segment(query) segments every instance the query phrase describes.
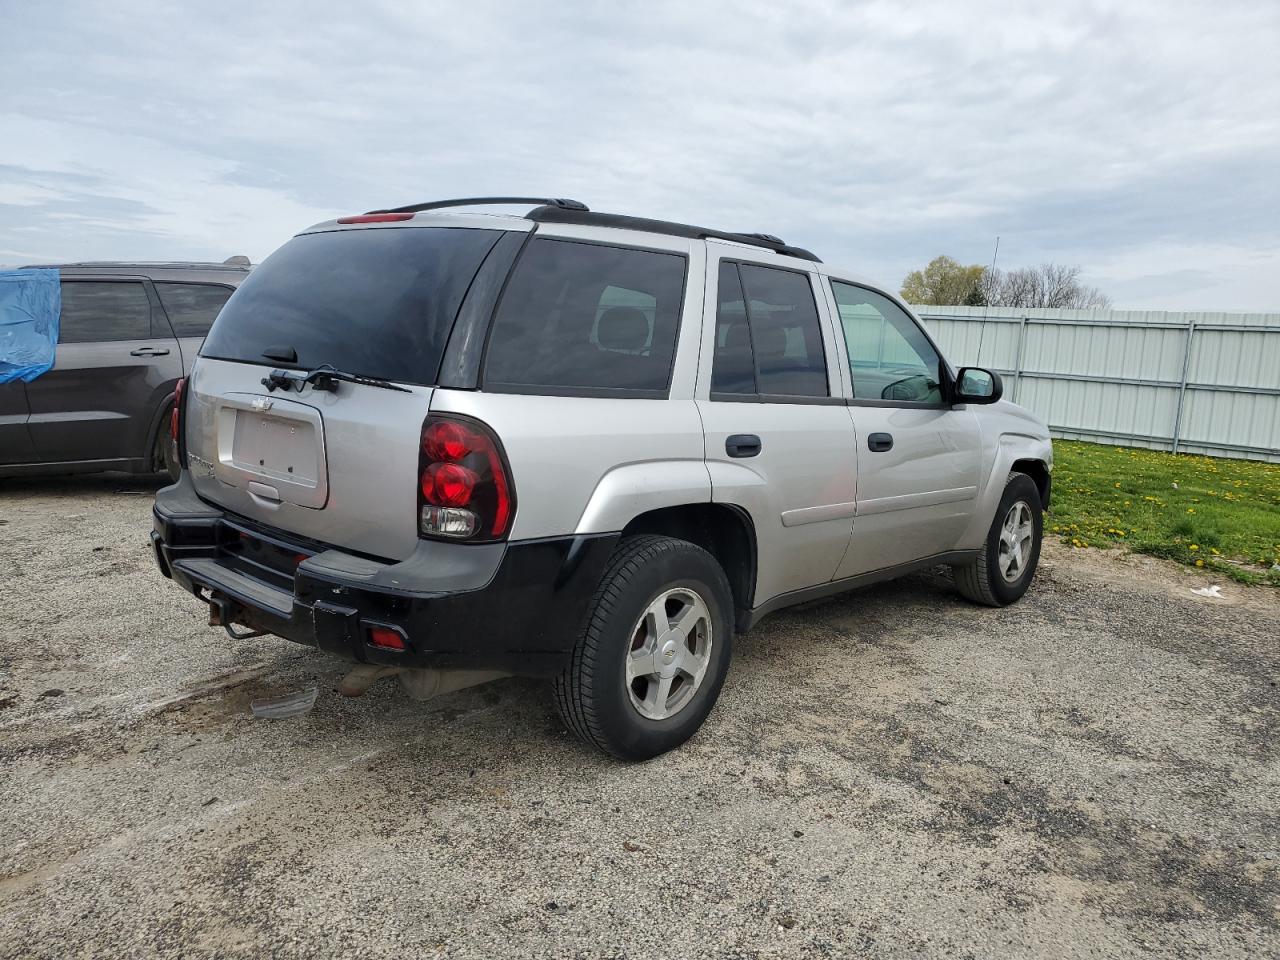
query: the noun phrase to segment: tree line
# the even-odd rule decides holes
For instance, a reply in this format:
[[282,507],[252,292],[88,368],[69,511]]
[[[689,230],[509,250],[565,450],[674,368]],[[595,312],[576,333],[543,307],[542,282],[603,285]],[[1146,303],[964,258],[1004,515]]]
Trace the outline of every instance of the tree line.
[[1084,284],[1078,279],[1082,268],[1051,263],[1005,271],[978,265],[965,266],[949,256],[935,257],[924,269],[910,272],[904,279],[900,292],[904,300],[912,304],[938,305],[998,306],[1044,308],[1108,309],[1112,300],[1095,287]]

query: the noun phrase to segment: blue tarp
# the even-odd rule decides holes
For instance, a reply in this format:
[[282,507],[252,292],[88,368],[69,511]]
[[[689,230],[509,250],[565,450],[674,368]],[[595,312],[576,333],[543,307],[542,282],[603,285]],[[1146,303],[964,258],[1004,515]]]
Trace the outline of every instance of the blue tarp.
[[59,271],[55,269],[28,269],[12,271],[0,271],[0,384],[21,380],[29,383],[53,366],[59,333],[60,299]]

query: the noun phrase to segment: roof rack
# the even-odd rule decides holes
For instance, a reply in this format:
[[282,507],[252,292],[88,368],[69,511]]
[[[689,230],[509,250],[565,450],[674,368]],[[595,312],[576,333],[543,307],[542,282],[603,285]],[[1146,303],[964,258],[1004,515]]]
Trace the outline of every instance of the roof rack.
[[539,205],[553,208],[586,212],[590,209],[579,201],[561,198],[499,197],[477,197],[435,201],[399,207],[370,211],[365,215],[392,213],[414,213],[430,210],[464,206],[487,205]]
[[790,246],[776,236],[762,233],[742,233],[721,231],[687,224],[620,215],[593,212],[584,204],[576,200],[523,197],[477,197],[435,201],[399,207],[369,211],[366,215],[403,213],[407,214],[455,207],[481,205],[537,205],[525,217],[536,222],[555,222],[629,229],[697,239],[712,238],[769,249],[779,254],[821,263],[821,259],[807,249]]
[[728,232],[686,224],[613,214],[592,212],[586,209],[547,204],[530,211],[525,217],[536,222],[567,223],[628,229],[698,239],[717,239],[769,249],[779,254],[821,263],[820,258],[807,249],[790,246],[779,238],[770,234]]
[[235,255],[222,262],[202,261],[146,261],[132,260],[110,261],[79,261],[49,264],[24,264],[18,269],[103,268],[119,269],[126,268],[205,270],[209,271],[228,270],[244,271],[252,266],[250,259],[242,255]]

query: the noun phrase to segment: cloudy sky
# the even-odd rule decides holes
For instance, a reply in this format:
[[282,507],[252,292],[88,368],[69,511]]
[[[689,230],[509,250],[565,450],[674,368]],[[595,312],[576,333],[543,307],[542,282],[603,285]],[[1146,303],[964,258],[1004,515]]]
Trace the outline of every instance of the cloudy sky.
[[941,252],[968,262],[988,262],[999,234],[1001,267],[1051,260],[1076,264],[1122,308],[1280,310],[1280,1],[1259,0],[996,3],[979,2],[711,3],[412,3],[217,3],[0,2],[0,263],[100,258],[219,259],[242,252],[259,261],[300,227],[335,215],[441,197],[499,194],[570,196],[596,209],[779,234],[861,274],[892,283]]

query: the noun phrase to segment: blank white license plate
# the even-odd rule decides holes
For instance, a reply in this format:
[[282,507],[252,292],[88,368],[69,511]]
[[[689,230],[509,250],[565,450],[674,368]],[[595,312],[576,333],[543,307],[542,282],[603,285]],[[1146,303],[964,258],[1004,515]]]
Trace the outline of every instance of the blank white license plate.
[[248,472],[300,483],[314,484],[319,478],[319,453],[315,427],[307,422],[242,409],[237,410],[233,443],[233,459],[236,466]]

